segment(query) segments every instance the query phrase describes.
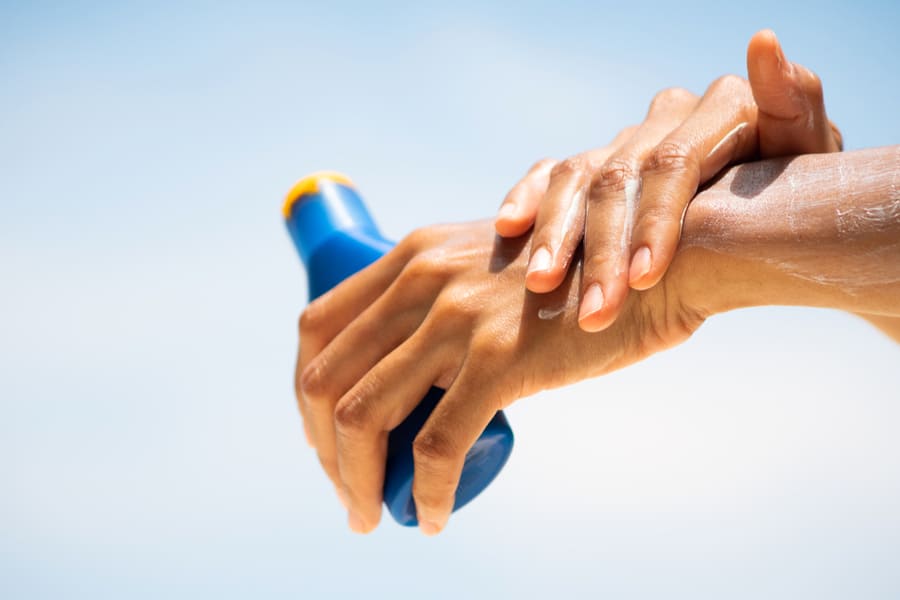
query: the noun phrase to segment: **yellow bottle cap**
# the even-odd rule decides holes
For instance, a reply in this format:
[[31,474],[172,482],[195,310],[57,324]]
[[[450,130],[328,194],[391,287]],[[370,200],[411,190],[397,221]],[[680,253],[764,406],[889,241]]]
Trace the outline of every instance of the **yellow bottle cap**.
[[304,196],[312,194],[318,193],[319,189],[319,181],[325,180],[351,187],[355,187],[350,178],[345,175],[338,172],[330,171],[319,171],[308,175],[302,178],[295,183],[287,194],[282,209],[283,215],[285,219],[289,218],[294,204]]

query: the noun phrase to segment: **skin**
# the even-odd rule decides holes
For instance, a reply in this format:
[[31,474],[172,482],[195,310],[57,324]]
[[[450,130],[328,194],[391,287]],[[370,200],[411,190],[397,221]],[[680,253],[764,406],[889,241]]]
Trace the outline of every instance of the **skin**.
[[900,146],[886,148],[755,162],[730,169],[693,200],[686,213],[681,243],[659,285],[627,295],[619,318],[601,333],[587,333],[580,327],[578,310],[584,262],[577,254],[561,283],[548,293],[534,294],[521,285],[535,239],[528,236],[506,239],[496,236],[491,221],[430,227],[415,232],[377,262],[310,304],[301,317],[297,396],[322,463],[348,509],[349,524],[355,532],[370,532],[380,521],[387,433],[404,419],[432,384],[448,390],[414,441],[415,468],[413,490],[422,532],[434,535],[446,526],[466,453],[495,412],[522,397],[621,368],[685,341],[706,319],[723,312],[745,307],[776,304],[828,307],[856,313],[896,334],[900,299]]
[[659,282],[671,262],[679,240],[684,212],[697,190],[728,165],[757,159],[841,150],[841,133],[827,120],[820,79],[805,67],[787,60],[774,33],[764,29],[749,41],[747,56],[748,80],[731,74],[713,82],[702,98],[680,88],[664,89],[653,101],[642,125],[625,129],[606,147],[582,153],[559,162],[549,159],[538,162],[504,199],[495,222],[496,232],[505,237],[520,236],[534,227],[533,243],[525,280],[528,290],[540,293],[552,291],[562,283],[575,251],[583,240],[582,298],[578,324],[587,331],[599,331],[609,326],[622,312],[629,289],[646,290]]

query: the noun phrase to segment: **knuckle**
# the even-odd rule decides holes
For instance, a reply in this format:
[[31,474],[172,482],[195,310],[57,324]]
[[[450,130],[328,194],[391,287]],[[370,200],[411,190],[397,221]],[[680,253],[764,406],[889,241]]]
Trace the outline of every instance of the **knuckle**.
[[692,149],[685,143],[678,141],[664,141],[657,146],[651,153],[644,164],[644,170],[668,172],[687,171],[693,169],[699,170]]
[[709,91],[717,94],[728,95],[733,95],[742,94],[749,89],[749,83],[743,78],[734,74],[727,74],[715,80],[709,87]]
[[498,360],[502,361],[504,357],[509,357],[515,349],[516,343],[516,335],[511,335],[509,331],[498,331],[495,327],[473,334],[469,343],[469,354],[473,357],[479,358],[483,367],[489,362],[494,365]]
[[426,227],[421,227],[415,229],[406,236],[404,240],[410,245],[415,247],[419,247],[427,239],[428,233]]
[[594,197],[609,191],[618,191],[623,190],[627,181],[635,178],[635,170],[631,162],[621,158],[612,158],[603,165],[592,182],[591,192],[591,196]]
[[434,227],[420,227],[407,234],[397,245],[397,251],[402,255],[414,255],[415,253],[428,246],[429,242],[434,238],[435,234]]
[[680,212],[676,215],[674,211],[666,205],[661,203],[654,204],[645,206],[636,217],[636,230],[639,229],[644,232],[655,231],[663,234],[659,241],[660,245],[664,245],[668,242],[671,233],[669,230],[672,226],[680,222]]
[[629,125],[621,130],[618,135],[613,139],[627,139],[633,137],[638,130],[639,126],[637,125]]
[[585,256],[583,269],[585,274],[588,274],[593,279],[601,279],[608,276],[612,272],[614,272],[616,263],[622,262],[623,258],[619,249],[608,248],[610,249],[595,252]]
[[677,87],[663,89],[655,95],[651,103],[650,108],[651,112],[669,109],[674,106],[678,106],[690,102],[694,102],[697,96],[685,88]]
[[447,263],[439,253],[429,251],[416,254],[407,264],[401,272],[398,278],[399,282],[404,285],[408,284],[419,285],[424,282],[432,279],[444,277],[447,273],[449,267]]
[[402,283],[419,281],[420,279],[428,274],[432,265],[428,259],[423,254],[417,254],[405,266],[398,277],[398,280]]
[[582,177],[588,172],[588,163],[582,156],[574,156],[565,159],[554,166],[551,172],[551,178],[577,179]]
[[464,290],[453,288],[449,288],[435,301],[434,310],[436,319],[449,327],[466,326],[475,317],[479,314],[480,308],[477,299],[473,298],[473,294]]
[[422,430],[413,441],[413,453],[415,464],[429,472],[442,470],[451,464],[457,454],[457,444],[444,432],[434,427],[430,427]]
[[325,321],[324,315],[325,311],[325,295],[311,302],[310,302],[300,315],[298,327],[301,338],[305,338],[316,333]]
[[423,319],[414,333],[403,343],[408,346],[412,355],[417,356],[420,352],[424,352],[433,340],[442,339],[445,333],[447,325],[444,315],[441,315],[437,308],[433,307],[431,312]]
[[503,345],[502,338],[496,338],[492,339],[493,336],[479,334],[473,335],[469,343],[469,354],[473,357],[479,357],[483,359],[487,357],[496,356],[502,353],[503,349]]
[[529,173],[540,171],[552,168],[557,162],[556,160],[549,158],[543,158],[534,163],[530,169],[529,168]]
[[328,379],[324,362],[320,357],[316,357],[301,373],[299,382],[302,395],[311,403],[319,403],[327,394],[327,389]]
[[357,433],[366,430],[371,422],[371,417],[366,395],[356,392],[350,392],[346,397],[339,401],[335,408],[334,415],[334,420],[337,431],[345,435]]

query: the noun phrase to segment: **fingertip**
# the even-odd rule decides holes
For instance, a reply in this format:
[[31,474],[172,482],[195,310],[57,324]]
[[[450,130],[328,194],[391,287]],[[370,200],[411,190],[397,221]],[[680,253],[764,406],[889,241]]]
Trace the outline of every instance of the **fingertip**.
[[349,528],[355,533],[360,534],[368,533],[369,530],[365,522],[359,514],[352,510],[348,511],[348,515],[347,519]]
[[653,284],[647,285],[647,280],[652,267],[652,254],[648,246],[642,245],[633,255],[629,269],[629,286],[635,289],[646,289]]
[[561,273],[555,270],[550,269],[543,271],[530,272],[526,274],[525,283],[526,289],[532,292],[541,294],[550,292],[556,289],[564,278],[565,272]]
[[804,93],[803,69],[786,59],[780,43],[771,30],[765,30],[755,35],[748,49],[747,65],[748,69],[748,78],[754,98],[761,111],[779,118],[789,118],[794,116],[798,110],[797,101]]
[[428,537],[432,537],[438,535],[443,529],[443,525],[437,522],[429,520],[424,520],[419,522],[419,528],[422,533]]
[[499,236],[508,238],[521,236],[529,230],[534,223],[535,216],[534,211],[529,211],[527,206],[523,208],[519,203],[508,200],[499,208],[494,224],[495,230]]
[[618,316],[628,292],[628,287],[622,283],[612,281],[605,284],[597,283],[592,283],[586,287],[579,310],[578,323],[582,330],[589,333],[595,333],[606,329],[614,323]]
[[653,249],[648,245],[643,245],[634,253],[628,276],[630,288],[639,291],[643,291],[653,287],[662,280],[673,259],[677,243],[677,238],[671,243],[661,243],[653,244]]
[[539,246],[532,255],[527,268],[525,279],[525,285],[528,290],[535,293],[546,293],[555,290],[565,278],[566,268],[565,264],[556,264],[561,260],[560,256],[554,254],[545,246]]
[[605,304],[605,298],[602,287],[599,283],[592,283],[586,289],[581,301],[578,318],[578,322],[581,329],[587,332],[597,332],[605,326],[606,320],[601,314]]
[[516,204],[512,202],[508,201],[502,205],[498,211],[497,216],[497,221],[506,220],[514,220],[518,212]]
[[548,291],[548,287],[552,281],[553,256],[548,248],[542,245],[537,248],[532,254],[528,264],[525,279],[526,286],[529,290],[540,293]]
[[443,508],[436,505],[427,506],[420,502],[416,504],[418,525],[420,532],[429,537],[439,534],[446,526],[450,516],[452,504]]
[[758,31],[751,37],[748,47],[752,47],[760,45],[769,45],[778,44],[778,39],[776,33],[770,28],[765,28]]
[[519,229],[517,219],[517,208],[515,204],[508,202],[502,205],[497,214],[495,220],[495,229],[498,234],[504,237],[511,237],[518,234],[515,232]]
[[377,526],[380,521],[381,515],[380,503],[376,511],[367,511],[359,506],[350,502],[345,492],[344,495],[340,497],[342,502],[347,502],[348,525],[353,532],[361,534],[366,534],[372,532]]
[[771,30],[763,30],[755,35],[751,40],[748,46],[747,57],[747,67],[750,80],[765,81],[781,75],[787,71],[790,64],[786,59],[778,39]]
[[524,221],[520,218],[500,218],[499,215],[494,224],[496,233],[502,237],[507,238],[517,237],[526,233],[532,224],[530,221]]
[[763,29],[754,34],[749,41],[747,50],[748,70],[754,63],[762,58],[783,56],[780,43],[774,31],[770,29]]

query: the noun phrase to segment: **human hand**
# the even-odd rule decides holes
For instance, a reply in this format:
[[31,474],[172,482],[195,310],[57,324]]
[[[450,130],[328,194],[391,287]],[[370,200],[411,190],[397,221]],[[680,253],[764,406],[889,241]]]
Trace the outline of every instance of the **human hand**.
[[388,432],[402,422],[432,385],[448,390],[412,444],[415,464],[413,492],[422,532],[438,533],[448,520],[466,454],[495,413],[520,397],[617,369],[686,338],[702,320],[684,310],[674,289],[665,294],[663,285],[629,298],[617,323],[602,334],[590,335],[579,329],[577,322],[578,289],[577,266],[552,293],[535,295],[520,285],[526,271],[528,238],[504,240],[495,236],[490,220],[478,223],[425,228],[407,237],[380,260],[311,303],[301,318],[301,349],[297,366],[298,398],[321,461],[347,507],[350,527],[359,532],[371,531],[380,519]]
[[583,236],[585,257],[581,286],[583,292],[578,320],[585,331],[597,331],[609,326],[622,311],[630,287],[641,291],[657,284],[670,265],[679,241],[684,212],[697,190],[729,164],[755,159],[809,153],[831,152],[841,150],[841,135],[826,117],[821,84],[817,76],[803,66],[787,61],[773,32],[766,30],[753,35],[747,50],[748,80],[732,75],[715,80],[701,99],[683,89],[667,89],[656,96],[642,125],[626,128],[607,146],[559,161],[541,160],[507,195],[494,222],[498,233],[509,238],[521,235],[534,225],[531,255],[525,281],[529,291],[548,292],[561,284]]
[[300,409],[322,463],[348,508],[351,527],[369,532],[380,519],[387,433],[405,418],[432,384],[448,390],[415,440],[413,492],[423,532],[436,533],[446,524],[465,454],[493,414],[519,397],[623,367],[686,339],[708,316],[748,306],[785,305],[830,307],[863,315],[877,323],[900,318],[900,204],[896,192],[896,175],[900,170],[900,147],[826,155],[811,155],[746,164],[729,170],[694,198],[685,216],[684,239],[659,285],[627,296],[616,322],[598,335],[579,329],[577,310],[582,261],[578,255],[558,288],[547,294],[532,294],[521,285],[529,255],[529,238],[495,239],[489,222],[426,228],[406,238],[384,257],[313,302],[302,314],[296,380]]

